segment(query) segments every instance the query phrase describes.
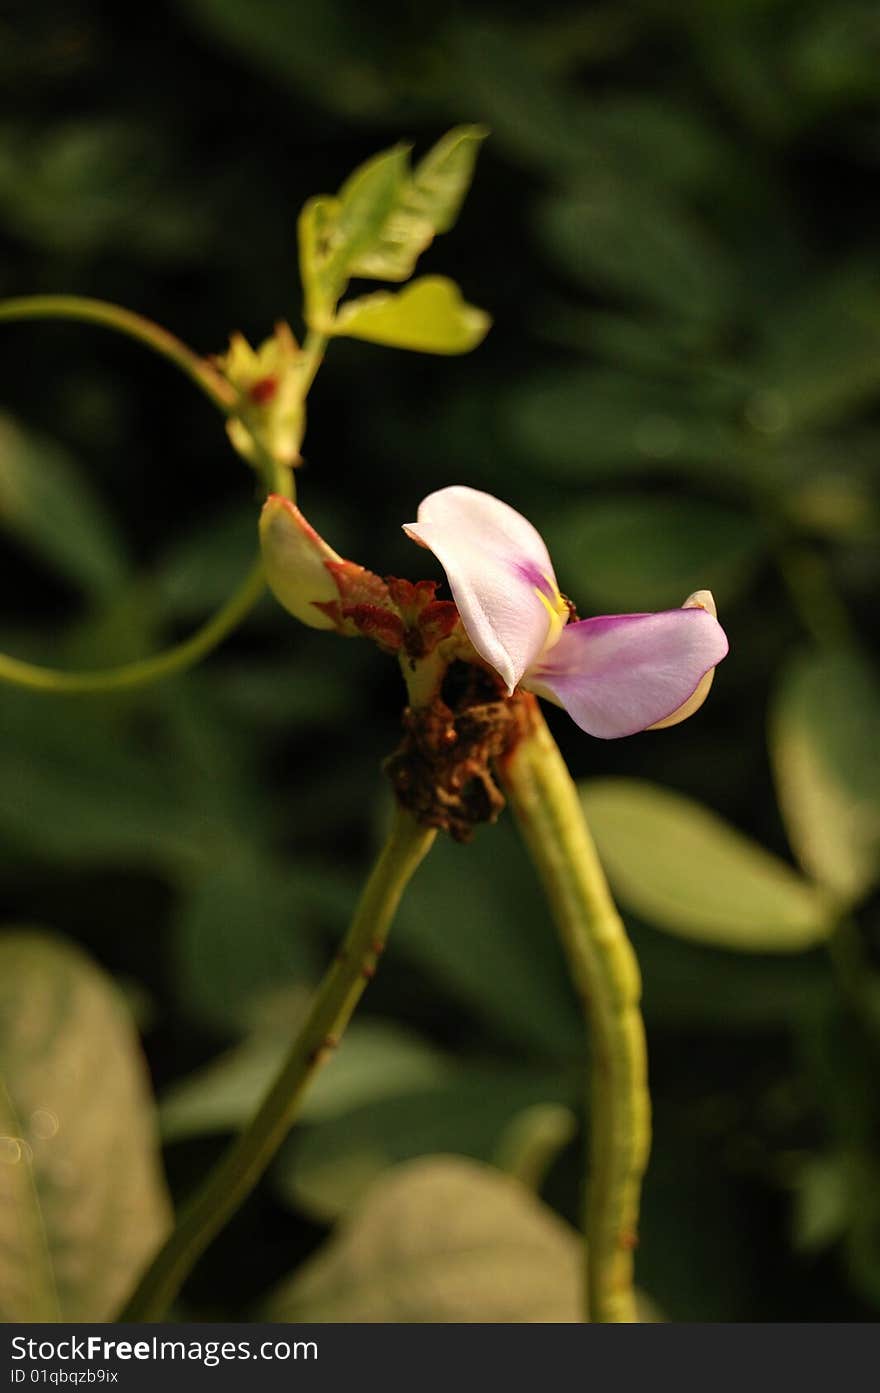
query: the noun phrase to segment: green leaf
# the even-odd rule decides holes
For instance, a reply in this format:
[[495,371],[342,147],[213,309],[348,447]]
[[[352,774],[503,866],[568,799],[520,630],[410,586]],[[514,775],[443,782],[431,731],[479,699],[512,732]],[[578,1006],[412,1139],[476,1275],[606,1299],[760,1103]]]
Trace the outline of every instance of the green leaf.
[[[414,1033],[382,1021],[355,1021],[346,1032],[340,1048],[314,1079],[298,1116],[302,1122],[326,1120],[372,1101],[423,1088],[443,1081],[450,1071],[444,1055]],[[287,1031],[265,1029],[254,1034],[237,1047],[203,1069],[172,1086],[161,1100],[160,1115],[163,1136],[169,1141],[212,1132],[236,1131],[245,1125],[280,1068],[308,1000],[304,995],[287,1015]]]
[[465,303],[456,283],[445,277],[431,276],[418,279],[400,292],[380,292],[348,302],[341,307],[335,319],[333,333],[394,347],[429,353],[458,354],[471,351],[483,340],[490,326],[490,317],[483,311]]
[[22,1129],[4,1084],[0,1081],[0,1234],[0,1315],[5,1323],[17,1320],[54,1322],[61,1319],[53,1271],[34,1173],[33,1153],[21,1134]]
[[8,417],[0,416],[0,527],[23,542],[65,578],[75,583],[92,598],[105,595],[124,580],[126,570],[124,555],[109,514],[69,456],[55,443],[26,432]]
[[464,125],[452,129],[440,139],[416,167],[412,181],[413,189],[410,200],[432,224],[435,233],[445,233],[454,225],[471,182],[480,145],[489,133],[487,128],[479,125]]
[[770,721],[770,744],[780,805],[791,843],[804,870],[845,903],[860,899],[877,881],[880,870],[880,691],[874,671],[857,653],[806,653],[790,662],[784,672]]
[[419,257],[436,235],[453,225],[472,177],[477,151],[486,133],[481,127],[465,126],[450,131],[411,172],[408,165],[408,149],[402,144],[373,157],[353,172],[335,199],[322,196],[308,201],[300,218],[300,263],[307,304],[306,317],[311,327],[331,332],[332,311],[351,277],[397,281],[408,280]]
[[334,308],[358,260],[378,243],[382,229],[399,201],[407,176],[407,146],[398,145],[373,157],[354,171],[335,198],[321,196],[311,199],[304,207],[299,223],[300,269],[306,296],[306,318],[310,326],[322,330],[327,328]]
[[307,324],[323,332],[331,320],[336,303],[343,292],[345,281],[343,276],[332,276],[330,269],[330,252],[335,224],[339,209],[339,200],[327,197],[313,197],[303,207],[298,222],[299,266],[304,295],[304,316]]
[[601,612],[639,612],[678,606],[697,589],[711,589],[721,607],[749,581],[761,553],[764,536],[751,516],[723,505],[696,500],[632,495],[576,506],[546,523],[545,535],[550,538],[559,581],[583,611],[587,604]]
[[689,798],[642,781],[610,778],[581,785],[585,810],[610,881],[621,902],[651,923],[683,937],[716,946],[755,952],[796,952],[823,941],[833,928],[834,916],[826,897],[780,860]]
[[378,1098],[293,1133],[278,1162],[277,1175],[283,1196],[294,1206],[321,1220],[333,1219],[349,1208],[379,1174],[398,1162],[438,1151],[462,1153],[481,1160],[492,1160],[511,1120],[537,1103],[557,1102],[572,1103],[578,1096],[578,1081],[559,1071],[541,1074],[522,1069],[485,1068],[470,1064],[445,1082],[435,1081],[431,1087]]
[[410,177],[398,187],[398,197],[374,240],[349,261],[351,275],[383,280],[402,281],[409,278],[419,257],[436,235],[449,230],[456,220],[472,178],[479,147],[488,132],[480,126],[461,126],[449,131],[418,164]]
[[0,1156],[0,1181],[3,1242],[0,1246],[0,1312],[5,1322],[49,1319],[50,1296],[48,1263],[62,1321],[109,1321],[168,1228],[169,1205],[160,1169],[148,1084],[136,1036],[116,990],[103,974],[77,950],[45,934],[16,930],[0,938],[0,1072],[6,1084],[13,1120]]
[[340,189],[331,236],[332,261],[348,276],[363,273],[358,269],[361,259],[370,255],[381,237],[391,215],[401,203],[408,180],[408,146],[399,144],[372,157],[354,171]]
[[376,1183],[357,1210],[327,1245],[272,1296],[266,1318],[286,1322],[574,1322],[580,1319],[582,1253],[576,1233],[517,1181],[486,1166],[447,1156],[434,1156],[399,1167]]

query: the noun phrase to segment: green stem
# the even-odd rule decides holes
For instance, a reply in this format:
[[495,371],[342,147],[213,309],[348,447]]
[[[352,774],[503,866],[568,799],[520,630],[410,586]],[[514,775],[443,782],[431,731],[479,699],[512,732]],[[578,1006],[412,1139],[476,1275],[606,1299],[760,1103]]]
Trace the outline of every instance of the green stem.
[[[0,301],[0,322],[40,319],[59,319],[90,323],[116,331],[144,345],[176,366],[201,389],[212,403],[228,418],[237,414],[240,399],[235,389],[208,359],[201,357],[169,331],[146,318],[112,303],[86,297],[58,295],[24,297]],[[294,497],[292,470],[274,458],[255,440],[258,465],[266,491]],[[310,354],[305,395],[320,365],[326,339],[313,344]]]
[[250,611],[265,589],[262,561],[258,559],[237,590],[207,622],[184,641],[155,655],[112,668],[89,671],[66,671],[29,663],[0,653],[0,681],[37,691],[56,694],[96,694],[136,688],[169,676],[195,664],[222,642]]
[[308,329],[302,348],[301,379],[301,388],[303,399],[307,396],[323,360],[329,337],[314,330]]
[[650,1148],[650,1114],[644,1029],[639,1006],[641,986],[637,962],[610,894],[573,781],[533,697],[524,699],[525,733],[505,759],[501,774],[520,827],[550,902],[583,1006],[591,1043],[590,1164],[586,1217],[588,1318],[598,1322],[632,1322],[637,1320],[633,1284],[633,1250],[636,1244],[641,1181]]
[[389,837],[364,890],[348,934],[316,994],[308,1016],[280,1072],[249,1126],[229,1149],[181,1215],[178,1223],[146,1272],[118,1319],[123,1322],[161,1320],[199,1256],[253,1189],[286,1136],[297,1115],[306,1090],[327,1056],[336,1048],[368,981],[373,975],[404,889],[434,840],[436,832],[418,825],[408,813],[398,808]]
[[226,416],[235,411],[239,400],[234,389],[209,361],[201,357],[170,332],[146,318],[109,302],[71,295],[40,295],[10,299],[0,302],[0,322],[40,319],[62,319],[91,323],[114,330],[143,344],[181,369]]

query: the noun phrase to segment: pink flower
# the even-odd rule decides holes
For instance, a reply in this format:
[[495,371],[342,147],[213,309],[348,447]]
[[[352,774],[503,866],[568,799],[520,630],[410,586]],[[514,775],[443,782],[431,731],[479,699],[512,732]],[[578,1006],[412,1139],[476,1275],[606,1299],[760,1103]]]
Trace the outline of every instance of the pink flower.
[[519,685],[562,706],[581,729],[598,738],[615,738],[681,721],[698,709],[708,692],[716,665],[728,654],[728,641],[717,619],[711,591],[696,591],[680,609],[655,613],[606,616],[570,622],[570,610],[559,589],[546,545],[534,526],[512,508],[487,493],[455,485],[431,494],[419,506],[417,522],[403,526],[410,538],[435,553],[445,572],[472,648],[499,674],[511,694]]

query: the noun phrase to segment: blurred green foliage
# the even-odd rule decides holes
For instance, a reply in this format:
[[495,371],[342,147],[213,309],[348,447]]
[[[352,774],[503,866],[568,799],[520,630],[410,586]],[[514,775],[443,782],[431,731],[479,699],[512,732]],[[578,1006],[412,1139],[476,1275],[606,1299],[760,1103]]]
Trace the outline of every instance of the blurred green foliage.
[[[582,613],[675,606],[695,587],[713,587],[733,648],[701,713],[682,727],[604,745],[551,718],[591,815],[642,961],[656,1127],[638,1263],[639,1281],[671,1320],[874,1319],[880,1298],[880,919],[878,905],[880,700],[868,650],[880,570],[880,264],[877,259],[880,19],[860,0],[731,0],[544,5],[385,3],[368,11],[353,0],[176,0],[124,14],[95,0],[53,0],[0,15],[0,295],[66,291],[118,300],[166,324],[202,352],[221,352],[233,328],[257,342],[283,317],[298,331],[296,220],[304,202],[401,137],[423,152],[454,122],[491,127],[460,223],[419,268],[451,275],[496,327],[467,362],[334,341],[311,397],[299,500],[337,551],[387,574],[439,574],[399,533],[427,491],[461,481],[499,493],[537,522]],[[59,1108],[30,1092],[31,1062],[79,1036],[92,1090],[112,1087],[120,1148],[147,1127],[129,1025],[121,1023],[113,977],[139,1022],[161,1107],[168,1180],[179,1201],[253,1104],[345,924],[385,813],[378,765],[397,740],[398,676],[371,648],[303,630],[267,599],[235,638],[199,670],[142,693],[83,700],[0,690],[0,894],[5,922],[52,930],[4,937],[0,1053],[18,1123]],[[415,881],[361,1014],[269,1177],[184,1290],[182,1314],[239,1318],[264,1310],[363,1318],[365,1306],[337,1304],[353,1245],[379,1263],[400,1206],[480,1212],[482,1290],[500,1290],[491,1216],[523,1205],[523,1252],[486,1319],[563,1311],[565,1292],[517,1288],[515,1275],[543,1260],[558,1277],[571,1233],[484,1165],[511,1168],[550,1104],[579,1110],[583,1068],[577,1012],[541,898],[507,820],[466,847],[439,845]],[[0,351],[0,647],[41,662],[100,667],[148,652],[193,626],[238,583],[256,542],[254,486],[205,402],[161,363],[96,329],[49,324],[4,326]],[[546,1205],[577,1221],[582,1142],[561,1132],[542,1190]],[[166,1218],[144,1131],[142,1189],[125,1198],[145,1243]],[[415,1318],[399,1301],[433,1262],[427,1227],[377,1319]],[[460,1272],[417,1283],[437,1297],[417,1318],[461,1312]],[[101,1253],[114,1219],[96,1207],[94,1232],[57,1236]],[[69,1310],[100,1316],[111,1297],[84,1282]],[[28,1298],[0,1273],[5,1315]],[[116,1254],[122,1286],[141,1256]],[[459,1162],[411,1161],[440,1151],[473,1159]]]

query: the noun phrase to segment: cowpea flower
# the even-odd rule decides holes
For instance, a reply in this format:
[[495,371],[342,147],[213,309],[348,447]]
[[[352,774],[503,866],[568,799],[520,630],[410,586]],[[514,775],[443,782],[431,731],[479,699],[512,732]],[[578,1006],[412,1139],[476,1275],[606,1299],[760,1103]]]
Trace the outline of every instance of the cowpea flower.
[[697,711],[709,690],[715,667],[728,653],[728,641],[717,619],[711,591],[697,591],[677,610],[571,620],[571,608],[561,594],[546,545],[532,524],[507,504],[489,494],[463,486],[451,486],[430,494],[420,505],[416,522],[404,525],[405,533],[436,556],[444,569],[465,630],[474,649],[499,675],[511,695],[519,685],[563,707],[582,730],[605,740],[674,724]]

